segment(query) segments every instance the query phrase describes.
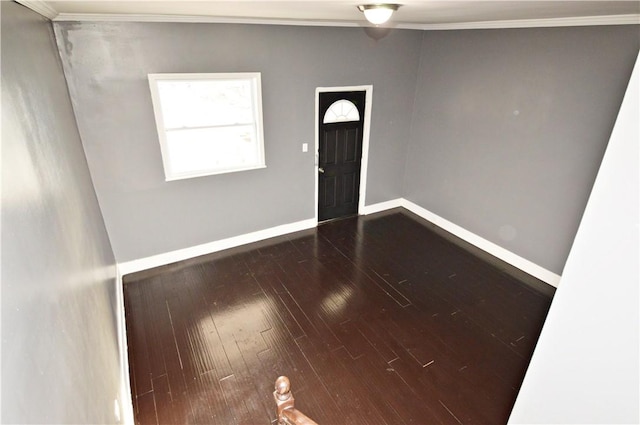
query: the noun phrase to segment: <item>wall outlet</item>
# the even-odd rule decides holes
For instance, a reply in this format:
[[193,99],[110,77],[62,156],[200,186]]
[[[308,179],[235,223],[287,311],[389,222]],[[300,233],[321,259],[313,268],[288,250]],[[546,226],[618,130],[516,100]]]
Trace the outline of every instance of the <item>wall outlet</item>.
[[303,143],[302,146],[302,152],[308,152],[308,143]]

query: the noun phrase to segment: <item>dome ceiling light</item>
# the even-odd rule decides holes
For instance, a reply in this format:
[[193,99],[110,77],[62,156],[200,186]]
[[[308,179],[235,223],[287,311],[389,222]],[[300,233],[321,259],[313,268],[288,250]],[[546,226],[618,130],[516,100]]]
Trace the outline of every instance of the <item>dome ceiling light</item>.
[[367,4],[357,6],[360,11],[364,13],[365,18],[371,23],[375,25],[379,25],[384,23],[388,21],[393,13],[395,11],[401,6],[397,4]]

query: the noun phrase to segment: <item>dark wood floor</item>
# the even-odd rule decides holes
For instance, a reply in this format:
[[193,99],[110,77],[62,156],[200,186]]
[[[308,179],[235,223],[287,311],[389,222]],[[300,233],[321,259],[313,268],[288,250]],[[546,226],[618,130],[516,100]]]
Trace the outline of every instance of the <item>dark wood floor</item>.
[[275,421],[274,381],[280,374],[290,377],[297,408],[321,424],[453,424],[460,423],[495,424],[506,423],[549,306],[551,299],[433,232],[425,222],[402,209],[389,213],[334,221],[313,229],[147,271],[125,276],[125,300],[132,387],[137,424],[167,423],[266,424]]

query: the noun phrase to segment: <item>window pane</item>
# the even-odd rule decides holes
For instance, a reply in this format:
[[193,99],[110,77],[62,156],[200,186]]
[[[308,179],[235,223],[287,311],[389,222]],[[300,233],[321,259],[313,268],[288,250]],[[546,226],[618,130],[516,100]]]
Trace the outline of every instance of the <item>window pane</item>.
[[257,167],[264,164],[256,137],[256,128],[252,124],[243,126],[221,127],[170,131],[166,133],[168,154],[170,161],[171,174],[190,173],[201,171],[220,171],[232,169]]
[[359,121],[360,118],[358,110],[354,103],[346,99],[342,99],[332,103],[325,113],[323,120],[324,124],[330,123],[343,122]]
[[254,123],[253,104],[253,81],[249,80],[194,80],[188,81],[172,80],[158,81],[158,90],[161,102],[165,129],[170,129]]
[[261,99],[261,73],[149,74],[151,94],[167,181],[265,167]]

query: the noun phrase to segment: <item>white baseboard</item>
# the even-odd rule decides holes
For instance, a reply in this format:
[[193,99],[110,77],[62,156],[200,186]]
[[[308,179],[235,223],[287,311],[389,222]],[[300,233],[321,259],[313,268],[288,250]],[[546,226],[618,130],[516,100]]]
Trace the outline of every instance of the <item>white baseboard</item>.
[[402,202],[404,202],[402,198],[392,200],[383,202],[365,206],[360,212],[360,214],[367,215],[387,210],[403,206]]
[[295,222],[241,235],[182,249],[135,260],[119,263],[120,274],[124,275],[165,265],[199,256],[208,254],[282,235],[312,228],[317,226],[317,219],[308,219],[301,221]]
[[[367,215],[399,207],[403,207],[424,219],[486,252],[535,277],[552,286],[557,287],[560,280],[560,276],[534,263],[447,220],[404,198],[400,198],[366,206],[359,213]],[[118,265],[119,273],[123,275],[161,266],[234,247],[318,226],[315,218],[300,221],[229,238],[136,260],[121,263]]]
[[132,395],[130,381],[127,340],[126,333],[125,313],[122,274],[119,266],[116,264],[116,304],[117,334],[119,354],[120,374],[120,394],[118,398],[120,414],[120,423],[127,425],[135,425]]
[[560,276],[538,265],[515,254],[510,251],[471,232],[445,219],[406,199],[402,199],[401,203],[403,207],[426,220],[488,253],[529,274],[552,286],[557,288],[560,281]]

